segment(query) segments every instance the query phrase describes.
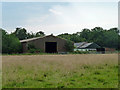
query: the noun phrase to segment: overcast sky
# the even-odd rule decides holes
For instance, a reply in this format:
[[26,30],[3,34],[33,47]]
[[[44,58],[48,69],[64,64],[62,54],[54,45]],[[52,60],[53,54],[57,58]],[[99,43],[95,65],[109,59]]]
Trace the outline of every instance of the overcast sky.
[[91,29],[98,26],[107,29],[115,27],[119,26],[118,25],[118,2],[75,2],[77,3],[73,2],[3,2],[2,5],[2,28],[3,28],[9,32],[10,32],[14,31],[16,27],[22,27],[26,28],[29,32],[32,31],[32,32],[43,31],[47,34],[51,34],[52,33],[56,35],[62,33],[69,33],[80,32],[83,28],[87,28]]

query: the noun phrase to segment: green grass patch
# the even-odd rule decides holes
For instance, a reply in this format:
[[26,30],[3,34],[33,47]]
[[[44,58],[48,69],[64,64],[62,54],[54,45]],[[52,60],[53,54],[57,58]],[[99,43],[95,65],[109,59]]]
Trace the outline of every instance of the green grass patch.
[[[81,66],[76,69],[72,71],[63,71],[62,69],[55,67],[58,69],[53,69],[51,64],[51,66],[45,70],[41,70],[43,69],[38,66],[38,67],[37,71],[33,70],[35,69],[33,68],[30,70],[20,67],[13,68],[10,70],[6,72],[4,70],[3,75],[3,88],[117,88],[118,86],[118,66],[114,65],[110,65],[104,66],[106,65],[94,66]],[[13,75],[10,75],[11,74]]]

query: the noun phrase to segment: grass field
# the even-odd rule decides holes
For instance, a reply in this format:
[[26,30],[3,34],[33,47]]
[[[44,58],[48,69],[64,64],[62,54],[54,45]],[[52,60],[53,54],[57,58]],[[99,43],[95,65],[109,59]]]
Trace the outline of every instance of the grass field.
[[31,55],[11,56],[4,56],[2,57],[3,61],[3,65],[2,70],[3,68],[3,73],[2,80],[3,88],[49,88],[118,88],[118,55],[116,54],[83,54],[78,55]]
[[0,70],[0,90],[2,89],[2,72]]

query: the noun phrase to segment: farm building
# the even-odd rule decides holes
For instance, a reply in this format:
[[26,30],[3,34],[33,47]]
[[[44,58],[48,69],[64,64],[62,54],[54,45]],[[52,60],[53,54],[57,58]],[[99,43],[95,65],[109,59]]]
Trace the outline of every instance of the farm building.
[[20,41],[22,45],[23,53],[29,52],[28,51],[28,45],[33,44],[35,48],[41,49],[43,52],[50,53],[58,53],[67,52],[66,47],[65,49],[66,40],[61,38],[55,37],[57,36],[49,35],[47,36],[39,37],[28,39],[22,40]]
[[100,48],[102,48],[100,46],[95,43],[91,42],[93,43],[81,42],[79,43],[74,43],[75,48],[74,51],[78,50],[79,51],[96,51]]

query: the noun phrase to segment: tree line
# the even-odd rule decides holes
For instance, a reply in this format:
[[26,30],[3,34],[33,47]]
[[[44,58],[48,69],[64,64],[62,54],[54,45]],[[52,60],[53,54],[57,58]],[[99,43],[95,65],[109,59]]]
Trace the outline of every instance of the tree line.
[[[96,27],[92,29],[88,29],[86,28],[84,29],[80,32],[72,33],[74,34],[65,33],[57,35],[57,37],[60,37],[65,39],[69,41],[73,41],[74,43],[81,42],[93,42],[101,46],[102,47],[114,48],[118,50],[119,48],[120,50],[120,37],[118,28],[112,28],[108,30],[104,29],[101,27]],[[24,28],[15,28],[17,29],[13,32],[9,34],[5,29],[4,31],[1,27],[0,31],[2,32],[2,53],[21,53],[22,51],[22,47],[20,42],[18,41],[20,40],[32,38],[36,37],[40,37],[45,36],[45,33],[43,31],[35,32],[37,33],[30,32],[30,33]]]
[[102,47],[114,48],[116,49],[120,48],[119,42],[120,44],[120,39],[119,30],[116,28],[112,28],[108,30],[104,29],[100,27],[96,27],[92,29],[91,30],[86,28],[81,31],[82,32],[78,32],[71,34],[66,33],[58,35],[58,36],[72,41],[76,43],[79,42],[93,42],[101,46]]

